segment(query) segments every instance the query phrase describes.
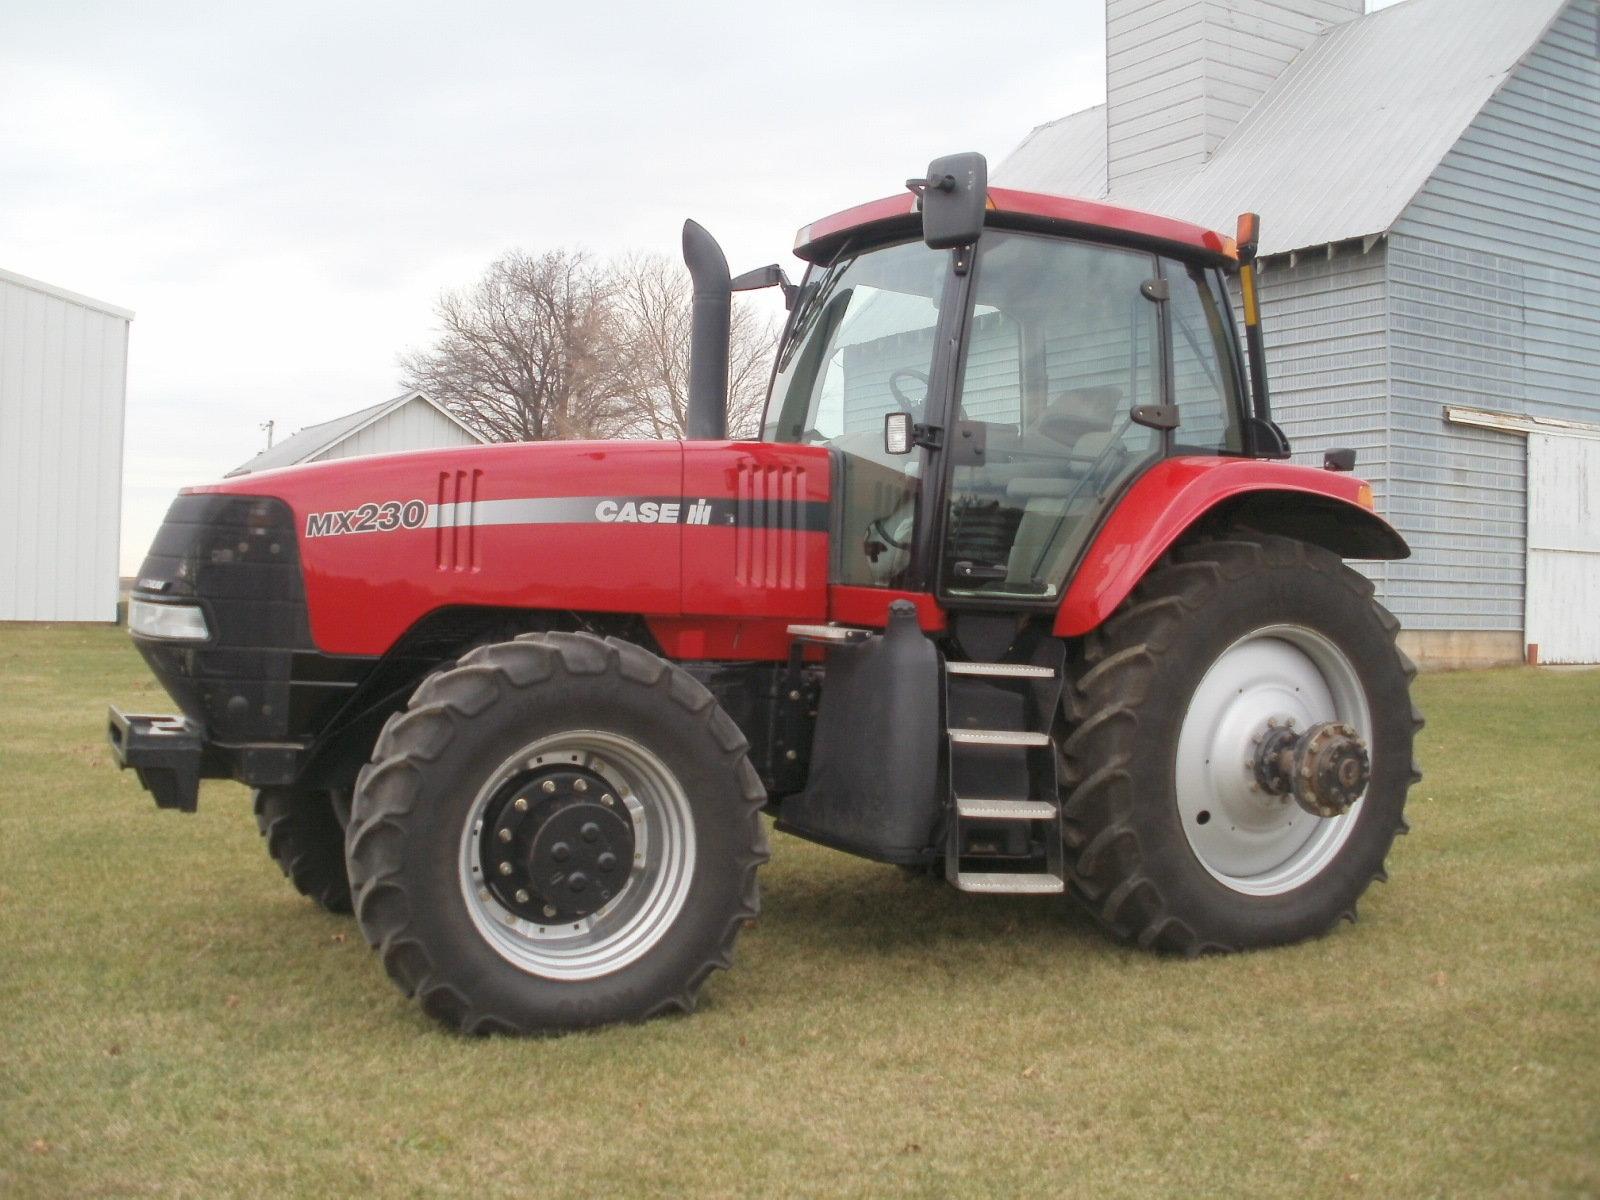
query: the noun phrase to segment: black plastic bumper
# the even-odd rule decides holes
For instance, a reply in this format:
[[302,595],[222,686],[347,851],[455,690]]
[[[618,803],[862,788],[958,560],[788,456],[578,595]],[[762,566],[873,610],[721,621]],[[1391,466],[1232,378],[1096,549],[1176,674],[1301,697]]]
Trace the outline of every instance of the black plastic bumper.
[[159,807],[192,812],[197,810],[198,788],[205,748],[202,731],[185,717],[171,715],[127,714],[113,706],[109,710],[108,734],[113,754],[122,769],[135,769],[142,786],[149,790]]

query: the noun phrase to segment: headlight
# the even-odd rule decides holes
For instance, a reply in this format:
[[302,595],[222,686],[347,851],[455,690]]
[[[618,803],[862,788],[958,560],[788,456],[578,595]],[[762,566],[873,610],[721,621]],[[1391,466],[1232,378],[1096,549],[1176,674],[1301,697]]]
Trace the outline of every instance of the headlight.
[[203,610],[199,606],[157,603],[134,598],[130,600],[128,624],[131,632],[149,638],[189,641],[204,641],[209,639],[209,631]]

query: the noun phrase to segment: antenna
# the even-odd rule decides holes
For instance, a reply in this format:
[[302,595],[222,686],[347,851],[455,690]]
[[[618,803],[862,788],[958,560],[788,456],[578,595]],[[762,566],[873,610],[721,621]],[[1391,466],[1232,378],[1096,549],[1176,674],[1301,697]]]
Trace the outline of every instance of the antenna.
[[273,437],[275,426],[275,421],[270,419],[257,427],[266,432],[267,438],[267,444],[266,448],[270,450],[273,444]]

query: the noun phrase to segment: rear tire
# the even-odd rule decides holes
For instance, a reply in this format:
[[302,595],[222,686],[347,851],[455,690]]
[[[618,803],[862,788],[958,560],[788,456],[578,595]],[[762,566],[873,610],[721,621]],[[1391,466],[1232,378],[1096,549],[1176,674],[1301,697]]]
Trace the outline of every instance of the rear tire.
[[270,855],[297,891],[331,913],[348,914],[353,909],[344,851],[344,830],[336,811],[339,797],[329,791],[271,787],[254,791],[254,810],[257,824]]
[[[1112,616],[1076,647],[1062,730],[1063,821],[1069,889],[1115,937],[1149,947],[1192,955],[1288,943],[1326,933],[1341,917],[1354,921],[1357,900],[1374,879],[1385,879],[1384,859],[1396,835],[1408,830],[1402,815],[1408,787],[1419,778],[1412,756],[1413,733],[1423,724],[1407,690],[1416,668],[1394,644],[1399,622],[1373,600],[1373,585],[1326,550],[1283,537],[1236,532],[1182,546],[1154,568]],[[1302,812],[1291,798],[1262,795],[1246,765],[1252,728],[1273,711],[1364,726],[1372,760],[1370,782],[1357,804],[1341,816],[1321,818]]]
[[[632,644],[583,634],[545,633],[479,648],[422,683],[405,712],[390,719],[357,783],[347,844],[358,921],[394,982],[442,1024],[470,1034],[551,1032],[690,1010],[711,971],[730,966],[733,940],[758,909],[757,868],[768,856],[759,811],[767,796],[746,755],[746,740],[706,689],[683,670]],[[554,916],[575,874],[565,842],[585,854],[578,838],[549,832],[579,810],[585,839],[595,830],[617,854],[593,859],[591,883],[621,864],[622,884],[592,911]],[[546,850],[568,865],[552,868]]]

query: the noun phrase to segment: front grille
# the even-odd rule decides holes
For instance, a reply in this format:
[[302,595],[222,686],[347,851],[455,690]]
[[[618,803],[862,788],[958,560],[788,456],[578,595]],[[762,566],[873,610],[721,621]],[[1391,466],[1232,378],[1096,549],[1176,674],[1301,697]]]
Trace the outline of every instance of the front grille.
[[[293,514],[287,505],[274,498],[211,494],[182,495],[174,501],[137,577],[136,594],[164,600],[196,599],[203,606],[212,638],[207,644],[189,645],[135,639],[147,662],[187,716],[202,724],[212,739],[223,742],[279,740],[305,730],[308,714],[302,711],[309,694],[293,694],[296,659],[313,655]],[[334,698],[322,690],[318,700]]]

